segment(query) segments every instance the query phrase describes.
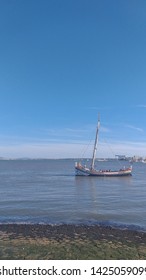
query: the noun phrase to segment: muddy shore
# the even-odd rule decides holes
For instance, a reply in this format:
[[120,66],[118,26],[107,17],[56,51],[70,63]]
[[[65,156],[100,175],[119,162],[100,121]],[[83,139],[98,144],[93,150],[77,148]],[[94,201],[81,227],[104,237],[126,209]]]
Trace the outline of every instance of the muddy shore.
[[53,225],[31,224],[0,224],[0,259],[146,259],[146,232],[123,229],[113,228],[109,226],[104,226],[106,227],[95,225],[91,226],[83,225]]
[[101,240],[106,238],[107,240],[128,241],[128,240],[135,243],[146,243],[146,232],[136,231],[132,230],[122,229],[113,228],[109,226],[104,226],[106,227],[95,225],[91,226],[83,225],[54,225],[32,224],[1,224],[0,227],[0,232],[5,232],[9,234],[11,234],[11,238],[16,238],[20,236],[26,237],[37,238],[35,237],[42,238],[49,238],[57,240],[62,240],[60,239],[68,238],[73,239],[77,237],[77,236],[83,238],[81,239],[85,239],[87,238],[91,240]]

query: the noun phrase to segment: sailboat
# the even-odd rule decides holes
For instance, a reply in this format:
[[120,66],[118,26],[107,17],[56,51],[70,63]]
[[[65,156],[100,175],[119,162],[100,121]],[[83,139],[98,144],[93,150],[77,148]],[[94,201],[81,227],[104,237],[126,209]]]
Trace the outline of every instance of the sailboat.
[[103,177],[107,176],[110,177],[127,176],[132,175],[132,166],[131,166],[127,168],[123,167],[122,169],[116,170],[101,170],[103,169],[97,170],[95,168],[95,163],[98,140],[98,137],[100,125],[100,119],[98,114],[98,120],[96,132],[95,140],[91,165],[90,167],[86,167],[86,165],[82,165],[81,162],[77,162],[75,163],[75,167],[76,175],[79,176],[98,176]]

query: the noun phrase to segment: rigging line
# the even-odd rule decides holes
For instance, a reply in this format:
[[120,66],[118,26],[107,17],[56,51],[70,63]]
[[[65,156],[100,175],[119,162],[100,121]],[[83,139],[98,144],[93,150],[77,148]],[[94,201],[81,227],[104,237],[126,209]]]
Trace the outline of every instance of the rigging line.
[[[115,157],[115,153],[113,151],[111,147],[105,138],[104,139],[105,143],[106,143],[109,148],[109,149],[114,157]],[[122,167],[122,165],[119,161],[117,157],[116,159],[120,167]]]
[[[93,137],[89,139],[89,143],[86,145],[84,145],[83,152],[82,150],[81,157],[79,157],[80,161],[84,160],[83,159],[83,157],[88,149],[89,149],[89,146],[92,146],[93,148],[94,144],[95,143],[91,144],[92,141],[93,143]],[[90,155],[91,160],[92,159],[92,155]],[[93,132],[92,133],[93,135]]]
[[[84,144],[84,145],[83,149],[81,153],[81,157],[78,158],[82,161],[84,157],[85,154],[89,148],[89,146],[92,146],[92,148],[94,144],[91,142],[93,142],[93,138],[94,137],[90,138],[88,144]],[[90,158],[92,158],[92,155],[90,155]]]
[[[89,148],[89,146],[92,146],[92,148],[94,144],[92,143],[93,141],[93,134],[92,137],[90,133],[91,138],[90,136],[88,143],[83,145],[83,147],[82,152],[81,152],[79,157],[78,157],[81,162],[83,159],[87,159],[83,157],[86,155],[85,154]],[[92,155],[88,156],[92,158]]]
[[84,147],[81,158],[80,159],[82,160],[86,152],[91,144],[92,140],[93,139],[91,139],[88,144],[89,145],[84,145]]
[[[94,141],[92,137],[89,141],[90,142],[86,145],[83,145],[86,147],[83,149],[82,156],[80,159],[81,160],[83,160],[83,157],[88,149],[89,149],[89,146],[92,146],[92,149],[94,145],[93,141]],[[91,158],[92,160],[92,152],[94,151],[91,151],[90,159]]]

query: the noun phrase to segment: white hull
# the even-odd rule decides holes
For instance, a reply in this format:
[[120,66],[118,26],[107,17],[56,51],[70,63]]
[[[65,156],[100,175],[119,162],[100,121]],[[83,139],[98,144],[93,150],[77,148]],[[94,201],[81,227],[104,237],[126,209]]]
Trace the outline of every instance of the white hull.
[[106,177],[104,176],[112,177],[123,176],[127,176],[131,175],[132,171],[132,167],[127,168],[118,170],[117,171],[111,170],[98,170],[86,168],[86,167],[81,165],[80,163],[76,163],[75,168],[76,172],[76,176],[95,176]]

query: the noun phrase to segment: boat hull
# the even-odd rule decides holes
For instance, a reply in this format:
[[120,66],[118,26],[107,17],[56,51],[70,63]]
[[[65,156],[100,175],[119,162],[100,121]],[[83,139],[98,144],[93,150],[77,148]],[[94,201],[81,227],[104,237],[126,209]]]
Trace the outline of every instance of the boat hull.
[[98,137],[98,133],[100,125],[100,119],[98,114],[98,121],[97,125],[95,141],[94,146],[92,159],[90,168],[86,167],[86,166],[81,164],[80,162],[76,162],[75,167],[77,177],[78,176],[89,176],[106,177],[115,177],[130,176],[132,172],[132,166],[128,167],[130,168],[125,168],[118,170],[97,170],[94,168],[95,164],[95,160],[97,147]]
[[89,176],[106,177],[116,177],[127,176],[131,176],[132,171],[132,167],[127,168],[125,169],[121,169],[117,171],[111,170],[100,170],[90,169],[85,167],[81,165],[76,164],[78,165],[75,166],[76,176]]

